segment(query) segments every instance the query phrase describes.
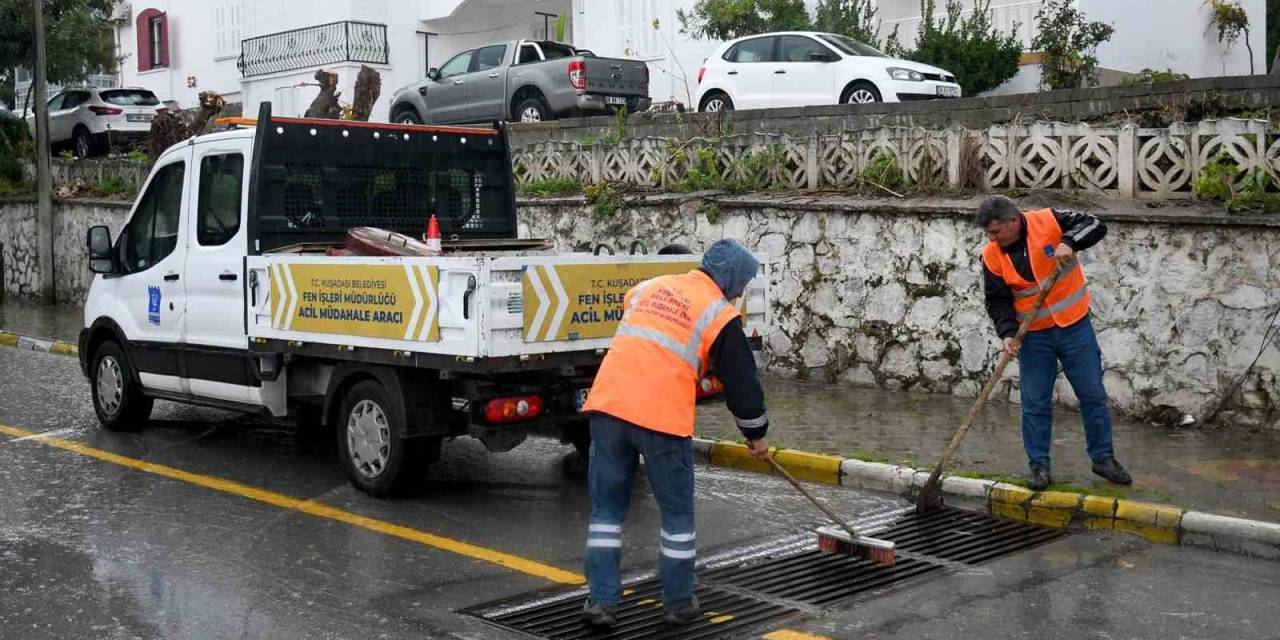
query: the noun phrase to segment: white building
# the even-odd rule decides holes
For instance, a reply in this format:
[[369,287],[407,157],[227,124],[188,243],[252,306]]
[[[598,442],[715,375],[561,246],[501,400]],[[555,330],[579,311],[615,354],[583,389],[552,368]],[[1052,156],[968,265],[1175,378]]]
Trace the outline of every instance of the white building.
[[[186,109],[197,105],[199,92],[212,89],[231,102],[242,102],[246,116],[256,115],[259,103],[270,100],[277,115],[301,115],[318,92],[313,75],[321,68],[339,73],[340,103],[349,104],[353,98],[355,77],[362,63],[374,68],[382,75],[381,97],[373,109],[373,119],[384,120],[394,90],[424,78],[429,66],[438,66],[451,54],[492,41],[553,36],[556,17],[570,12],[571,0],[311,0],[303,2],[276,0],[138,0],[117,3],[114,20],[120,65],[118,83],[146,88]],[[29,83],[18,82],[19,93],[25,92]]]
[[[1105,71],[1135,73],[1144,69],[1171,70],[1195,77],[1250,74],[1247,51],[1243,41],[1227,51],[1218,43],[1216,30],[1209,26],[1209,10],[1203,0],[1075,0],[1077,6],[1089,19],[1109,23],[1117,29],[1111,41],[1099,48],[1100,67]],[[652,75],[651,94],[655,101],[676,100],[689,104],[689,96],[695,94],[698,67],[720,42],[697,40],[679,32],[677,9],[691,10],[697,0],[573,0],[574,45],[589,49],[600,55],[637,58],[649,61]],[[1042,5],[1041,0],[992,0],[989,8],[996,26],[1017,34],[1029,53],[1036,33],[1035,17]],[[920,0],[876,0],[882,37],[897,29],[900,43],[911,46],[921,23]],[[1271,57],[1265,49],[1266,0],[1239,0],[1249,15],[1255,63],[1253,73],[1265,73]],[[993,93],[1015,93],[1037,91],[1040,71],[1034,55],[1026,55],[1019,75]],[[818,0],[805,0],[811,14]],[[938,10],[945,8],[945,0],[937,0]],[[961,0],[970,8],[975,0]]]

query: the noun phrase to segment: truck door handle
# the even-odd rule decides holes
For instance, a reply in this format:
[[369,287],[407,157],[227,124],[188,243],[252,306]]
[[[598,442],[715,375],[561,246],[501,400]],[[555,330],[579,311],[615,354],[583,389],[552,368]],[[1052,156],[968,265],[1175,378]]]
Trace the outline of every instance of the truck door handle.
[[787,71],[779,69],[781,70],[775,70],[774,74],[786,74],[786,72]]
[[452,82],[455,85],[462,85],[466,82],[462,80],[456,80]]
[[488,75],[489,78],[498,78],[500,75],[500,73],[496,72]]
[[730,71],[726,74],[729,75],[738,75],[739,72],[737,71]]
[[223,273],[219,275],[219,280],[226,281],[236,281],[238,277],[236,273]]
[[464,319],[469,319],[469,310],[470,298],[476,292],[477,282],[475,276],[468,276],[467,286],[463,296],[463,315]]
[[175,281],[179,280],[180,276],[178,273],[168,273],[163,276],[164,281]]

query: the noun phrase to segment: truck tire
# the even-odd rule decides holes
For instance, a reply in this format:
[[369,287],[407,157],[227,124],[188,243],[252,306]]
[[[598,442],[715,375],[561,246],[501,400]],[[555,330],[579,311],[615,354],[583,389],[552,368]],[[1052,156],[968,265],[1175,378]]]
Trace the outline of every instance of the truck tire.
[[350,387],[345,394],[336,420],[337,444],[340,461],[349,480],[356,488],[375,497],[389,497],[402,494],[411,488],[425,475],[427,467],[438,458],[441,441],[439,437],[422,436],[410,438],[404,436],[404,418],[402,404],[394,400],[382,384],[373,380],[363,380]]
[[410,107],[401,107],[392,118],[392,122],[400,124],[422,124],[422,120],[419,116],[414,108]]
[[535,95],[529,95],[518,102],[515,111],[513,115],[513,119],[518,122],[540,122],[553,120],[555,119],[549,108],[539,96]]
[[140,430],[145,427],[153,407],[153,399],[144,395],[135,380],[131,366],[124,352],[116,342],[108,341],[101,344],[94,353],[91,369],[91,390],[95,411],[102,427],[110,431],[124,432]]

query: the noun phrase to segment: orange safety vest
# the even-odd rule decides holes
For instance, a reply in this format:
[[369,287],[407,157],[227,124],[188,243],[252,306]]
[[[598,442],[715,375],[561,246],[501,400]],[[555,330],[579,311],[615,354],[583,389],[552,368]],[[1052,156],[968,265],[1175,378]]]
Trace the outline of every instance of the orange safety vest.
[[662,276],[645,281],[632,288],[623,299],[624,314],[582,410],[600,412],[651,430],[679,437],[693,436],[697,384],[706,369],[710,349],[722,329],[740,314],[710,277],[699,269],[685,274]]
[[[983,262],[990,271],[1004,280],[1012,289],[1015,309],[1022,318],[1032,311],[1042,285],[1046,283],[1054,268],[1054,258],[1045,250],[1052,251],[1061,242],[1062,230],[1050,208],[1024,212],[1028,257],[1036,282],[1027,281],[1019,274],[1008,254],[993,240],[983,250]],[[1090,299],[1083,271],[1077,257],[1067,264],[1031,323],[1028,331],[1038,331],[1056,326],[1066,327],[1082,319],[1089,311]]]

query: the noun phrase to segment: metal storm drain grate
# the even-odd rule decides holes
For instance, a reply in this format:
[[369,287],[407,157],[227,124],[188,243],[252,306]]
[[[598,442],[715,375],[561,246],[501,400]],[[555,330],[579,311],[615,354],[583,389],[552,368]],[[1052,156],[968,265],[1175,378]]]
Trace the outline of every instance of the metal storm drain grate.
[[900,554],[895,567],[885,567],[863,560],[819,552],[814,543],[785,545],[774,552],[754,553],[749,559],[712,561],[698,571],[696,593],[705,617],[689,626],[673,627],[663,625],[660,586],[655,577],[629,584],[619,610],[619,626],[610,631],[598,631],[584,624],[579,617],[585,597],[584,590],[533,593],[461,611],[502,627],[536,637],[559,640],[596,638],[657,640],[737,637],[747,631],[808,615],[819,615],[830,607],[859,594],[898,585],[919,577],[977,564],[1033,547],[1065,535],[1066,531],[944,508],[920,515],[909,509],[893,513],[867,533],[896,542]]

